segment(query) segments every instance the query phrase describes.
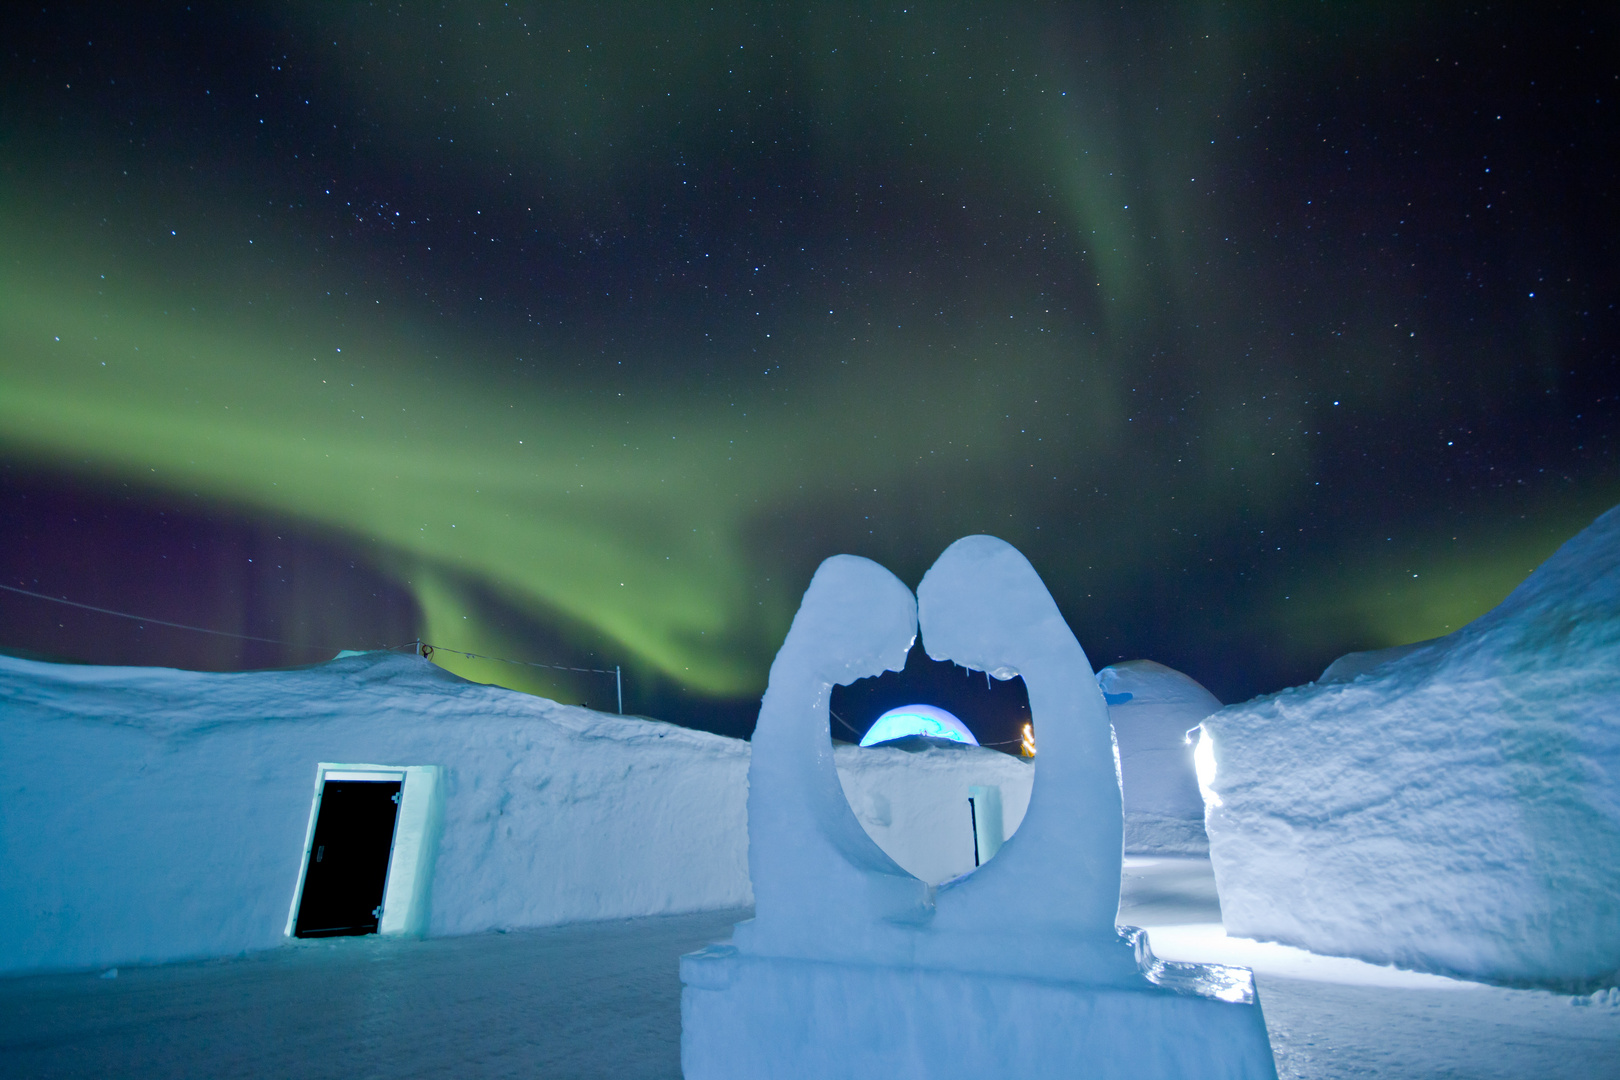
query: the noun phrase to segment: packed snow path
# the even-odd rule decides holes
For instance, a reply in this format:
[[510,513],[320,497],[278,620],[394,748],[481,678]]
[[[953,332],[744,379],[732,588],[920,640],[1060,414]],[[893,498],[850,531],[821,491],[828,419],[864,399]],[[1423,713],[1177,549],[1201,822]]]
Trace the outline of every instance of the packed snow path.
[[[416,941],[369,937],[296,944],[239,959],[122,969],[115,980],[88,973],[0,978],[0,1075],[20,1077],[416,1077],[679,1078],[679,955],[725,934],[744,913],[736,910]],[[1620,1077],[1620,1009],[1597,1004],[1572,1008],[1568,996],[1478,986],[1269,946],[1220,939],[1213,878],[1206,860],[1127,860],[1120,918],[1150,927],[1156,947],[1165,955],[1254,965],[1281,1078],[1498,1080]]]

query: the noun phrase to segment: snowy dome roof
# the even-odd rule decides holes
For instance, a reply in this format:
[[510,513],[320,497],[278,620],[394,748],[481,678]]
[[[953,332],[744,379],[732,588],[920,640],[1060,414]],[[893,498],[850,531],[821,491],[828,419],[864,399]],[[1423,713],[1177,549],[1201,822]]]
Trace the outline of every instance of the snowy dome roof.
[[926,704],[913,704],[899,707],[884,713],[875,721],[860,742],[860,746],[870,746],[909,736],[920,735],[940,738],[975,746],[979,745],[976,739],[961,720],[946,710]]

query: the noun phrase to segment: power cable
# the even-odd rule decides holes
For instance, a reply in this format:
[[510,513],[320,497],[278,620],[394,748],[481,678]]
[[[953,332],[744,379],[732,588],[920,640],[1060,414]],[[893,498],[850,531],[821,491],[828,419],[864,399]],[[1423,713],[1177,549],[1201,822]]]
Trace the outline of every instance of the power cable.
[[277,639],[217,630],[137,615],[73,601],[0,583],[0,589],[85,610],[147,623],[232,638],[313,650],[330,651],[330,646],[314,645],[302,645]]
[[609,675],[619,675],[619,669],[595,669],[502,658],[434,644],[419,640],[408,644],[420,645],[430,650],[457,654],[470,659],[481,659],[521,666],[526,666],[583,673],[591,673]]
[[576,672],[612,675],[615,679],[618,713],[623,714],[623,690],[622,667],[618,666],[611,670],[586,668],[507,659],[461,650],[450,649],[419,640],[411,644],[422,649],[423,658],[430,658],[432,653],[437,650],[457,653],[469,659],[481,659],[515,665]]
[[[0,583],[1,590],[97,613],[163,626],[230,638],[326,652],[334,651],[331,646],[302,644],[264,637],[218,630],[138,615],[74,601]],[[469,659],[479,659],[519,666],[592,674],[613,675],[619,683],[620,700],[618,709],[622,714],[622,669],[597,669],[502,658],[434,644],[417,639],[408,645],[427,649],[424,658],[435,650],[461,655]],[[865,736],[835,712],[830,710],[830,715],[859,739]],[[980,743],[984,746],[1008,745],[1022,741],[1014,739],[1001,742]],[[380,652],[402,647],[384,646]]]
[[[139,622],[236,639],[330,653],[340,651],[328,645],[299,643],[259,636],[242,634],[143,616],[79,602],[0,583],[0,589],[22,595],[97,613],[128,619]],[[516,665],[585,673],[611,675],[622,680],[620,669],[595,669],[501,658],[433,644],[418,640],[408,643],[414,647],[425,647],[429,652],[439,650],[464,656],[469,659],[482,659]],[[390,651],[404,646],[384,646],[380,651]],[[620,709],[622,713],[622,684]]]
[[856,735],[857,740],[864,738],[864,734],[856,729],[835,712],[829,709],[830,715],[851,732]]

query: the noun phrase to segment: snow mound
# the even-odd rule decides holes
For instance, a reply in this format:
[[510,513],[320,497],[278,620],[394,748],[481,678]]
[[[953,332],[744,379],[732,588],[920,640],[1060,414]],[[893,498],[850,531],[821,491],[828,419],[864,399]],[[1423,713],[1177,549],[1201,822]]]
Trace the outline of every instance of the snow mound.
[[1204,828],[1204,809],[1187,732],[1222,707],[1220,701],[1192,677],[1151,660],[1135,660],[1105,667],[1096,676],[1105,696],[1119,751],[1125,818],[1125,850],[1130,854],[1203,855],[1209,850]]
[[1481,979],[1580,988],[1600,985],[1620,969],[1620,507],[1566,543],[1494,610],[1452,634],[1411,648],[1341,658],[1324,675],[1332,678],[1229,707],[1203,723],[1217,762],[1206,823],[1227,932],[1340,955]]

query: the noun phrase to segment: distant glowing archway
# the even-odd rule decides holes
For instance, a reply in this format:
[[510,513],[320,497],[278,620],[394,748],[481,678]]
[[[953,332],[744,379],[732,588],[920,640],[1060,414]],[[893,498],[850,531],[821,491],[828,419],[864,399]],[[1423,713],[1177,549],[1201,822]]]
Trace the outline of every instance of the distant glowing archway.
[[877,719],[859,743],[863,747],[909,736],[920,735],[950,740],[974,746],[979,745],[976,739],[961,720],[948,711],[927,704],[912,704],[889,710]]

